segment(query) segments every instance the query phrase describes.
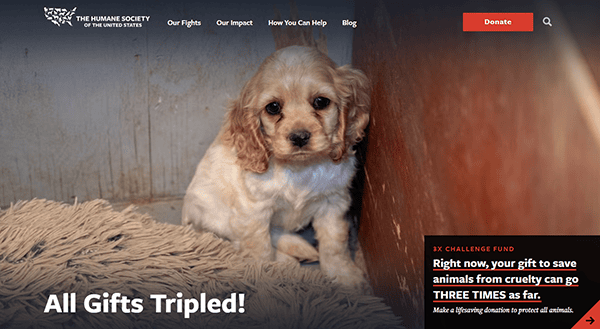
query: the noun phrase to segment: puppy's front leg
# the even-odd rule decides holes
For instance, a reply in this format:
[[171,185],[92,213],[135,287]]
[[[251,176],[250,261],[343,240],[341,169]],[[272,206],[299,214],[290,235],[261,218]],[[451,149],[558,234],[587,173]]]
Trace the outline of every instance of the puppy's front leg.
[[362,271],[358,268],[352,259],[348,247],[349,223],[343,218],[347,208],[334,203],[329,205],[323,210],[319,216],[314,218],[313,225],[316,232],[316,237],[319,243],[319,260],[322,271],[327,275],[335,279],[334,281],[339,283],[345,286],[360,290],[362,292],[370,292],[370,287],[365,278]]
[[248,251],[255,259],[260,260],[271,261],[275,260],[276,253],[274,248],[272,247],[270,231],[270,220],[273,212],[256,212],[254,213],[236,217],[231,220],[231,226],[235,236],[233,240],[234,246],[244,251]]

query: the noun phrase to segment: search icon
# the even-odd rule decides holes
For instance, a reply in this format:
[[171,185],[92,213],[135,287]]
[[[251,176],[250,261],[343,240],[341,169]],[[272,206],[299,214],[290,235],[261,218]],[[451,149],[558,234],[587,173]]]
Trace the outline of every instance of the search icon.
[[546,25],[552,27],[551,20],[549,17],[544,17],[542,21],[544,25]]

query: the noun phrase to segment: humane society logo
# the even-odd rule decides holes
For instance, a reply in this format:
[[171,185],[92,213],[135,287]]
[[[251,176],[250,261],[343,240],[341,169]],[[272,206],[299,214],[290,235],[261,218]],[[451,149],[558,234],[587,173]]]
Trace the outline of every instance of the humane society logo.
[[[82,22],[84,28],[139,28],[143,27],[143,22],[150,22],[150,16],[142,15],[103,15],[101,16],[75,16],[76,22]],[[62,25],[66,24],[73,26],[71,22],[77,8],[75,6],[71,11],[63,8],[54,8],[44,7],[44,13],[47,20],[60,27]]]
[[50,8],[44,7],[44,11],[45,17],[53,23],[60,27],[61,25],[68,24],[72,27],[71,20],[74,14],[77,7],[75,7],[71,10],[60,8]]

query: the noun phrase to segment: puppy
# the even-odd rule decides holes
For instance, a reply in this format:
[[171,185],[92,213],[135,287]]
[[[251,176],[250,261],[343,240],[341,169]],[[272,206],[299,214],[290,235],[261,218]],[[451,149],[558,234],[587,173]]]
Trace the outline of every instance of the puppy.
[[[282,260],[291,256],[297,260],[318,261],[324,273],[345,286],[368,290],[368,285],[361,271],[352,260],[348,248],[349,225],[344,216],[350,205],[349,186],[356,170],[356,161],[352,147],[361,140],[369,120],[370,92],[368,79],[362,72],[349,66],[338,67],[332,60],[314,48],[293,46],[276,51],[262,63],[257,72],[244,86],[238,98],[232,102],[224,125],[199,164],[184,199],[182,223],[198,230],[211,231],[224,238],[231,240],[236,248],[248,251],[255,257],[262,260]],[[318,251],[294,232],[305,227],[312,222],[318,242]]]

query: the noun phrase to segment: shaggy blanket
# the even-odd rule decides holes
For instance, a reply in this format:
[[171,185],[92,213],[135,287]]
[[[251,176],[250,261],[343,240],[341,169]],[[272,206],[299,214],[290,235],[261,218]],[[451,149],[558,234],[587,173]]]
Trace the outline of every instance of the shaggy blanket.
[[382,328],[399,327],[399,320],[379,298],[349,291],[333,283],[319,271],[282,263],[259,263],[235,252],[230,243],[208,233],[199,234],[186,227],[160,223],[130,207],[120,212],[115,212],[107,201],[99,200],[71,205],[37,199],[20,203],[0,212],[0,328],[303,328]]

